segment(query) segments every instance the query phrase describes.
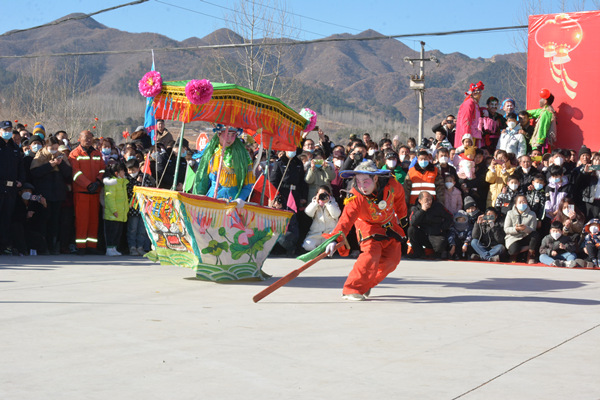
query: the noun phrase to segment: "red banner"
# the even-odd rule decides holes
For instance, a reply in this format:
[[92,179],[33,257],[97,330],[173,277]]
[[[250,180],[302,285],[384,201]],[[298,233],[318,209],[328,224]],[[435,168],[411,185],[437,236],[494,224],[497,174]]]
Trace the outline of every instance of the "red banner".
[[600,11],[559,14],[537,15],[529,17],[527,82],[527,110],[539,108],[540,92],[542,88],[549,89],[555,98],[553,105],[557,116],[557,141],[553,147],[567,148],[578,150],[583,143],[594,151],[600,150],[600,136],[597,132],[599,124],[595,121],[594,116],[600,117],[597,102],[600,89]]

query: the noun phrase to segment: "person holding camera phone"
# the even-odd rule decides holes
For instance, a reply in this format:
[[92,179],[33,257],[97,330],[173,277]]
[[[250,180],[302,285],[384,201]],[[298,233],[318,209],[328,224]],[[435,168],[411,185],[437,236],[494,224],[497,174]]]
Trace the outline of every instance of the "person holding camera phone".
[[336,225],[341,213],[339,206],[332,196],[331,190],[327,185],[323,185],[318,188],[317,193],[305,209],[305,213],[313,219],[311,226],[302,246],[307,252],[313,250],[326,240],[322,235],[331,232]]
[[502,224],[497,222],[497,210],[491,207],[485,210],[485,213],[479,216],[473,228],[472,235],[471,246],[476,253],[471,255],[471,260],[480,260],[498,262],[503,257],[506,252],[504,245],[504,240],[505,234]]
[[308,198],[313,198],[317,193],[320,186],[324,185],[331,186],[331,182],[335,177],[335,173],[333,168],[330,163],[325,160],[323,149],[315,149],[314,153],[305,177],[305,180],[308,185]]

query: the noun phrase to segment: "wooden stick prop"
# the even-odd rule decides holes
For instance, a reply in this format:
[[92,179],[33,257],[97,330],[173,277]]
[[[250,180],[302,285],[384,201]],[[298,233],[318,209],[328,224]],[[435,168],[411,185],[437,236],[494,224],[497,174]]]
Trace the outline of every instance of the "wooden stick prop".
[[[256,303],[294,279],[301,273],[327,256],[327,252],[323,252],[323,253],[314,258],[303,265],[299,268],[291,272],[278,280],[257,294],[253,297],[253,301]],[[345,235],[342,232],[343,241],[336,244],[335,249],[336,251],[343,246],[350,249],[350,247]]]

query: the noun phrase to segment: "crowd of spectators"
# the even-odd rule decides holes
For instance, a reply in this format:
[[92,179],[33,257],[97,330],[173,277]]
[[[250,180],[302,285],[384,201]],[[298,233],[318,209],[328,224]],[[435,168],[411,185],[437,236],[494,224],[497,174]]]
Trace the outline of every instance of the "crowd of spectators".
[[[514,113],[514,99],[503,103],[504,117],[497,112],[499,100],[489,98],[485,114],[490,120],[480,142],[467,133],[456,139],[456,118],[451,114],[432,128],[433,135],[419,143],[411,137],[405,143],[397,136],[374,140],[370,134],[354,135],[341,144],[335,144],[321,131],[304,137],[298,151],[258,152],[257,144],[245,143],[250,155],[259,162],[255,175],[264,174],[280,193],[268,206],[295,211],[287,233],[280,238],[272,253],[290,256],[312,250],[324,240],[322,234],[331,232],[344,207],[344,201],[354,182],[340,178],[340,171],[353,169],[366,159],[373,160],[379,168],[390,170],[393,178],[403,185],[409,212],[404,253],[414,258],[539,262],[555,266],[598,267],[600,240],[600,154],[583,146],[579,149],[562,149],[531,144],[535,123],[529,111]],[[110,138],[96,138],[88,131],[83,131],[73,144],[64,130],[48,136],[42,124],[36,123],[32,133],[21,125],[14,126],[8,121],[1,122],[0,157],[0,252],[7,255],[26,255],[66,253],[120,255],[142,255],[151,248],[140,213],[131,197],[135,185],[182,190],[188,166],[194,169],[198,159],[185,139],[180,154],[174,137],[159,119],[155,145],[142,126],[138,127],[128,142],[117,145]],[[355,257],[359,251],[355,234],[348,237]],[[98,203],[78,213],[81,202]],[[99,167],[85,166],[95,161]],[[179,162],[179,176],[174,175]]]

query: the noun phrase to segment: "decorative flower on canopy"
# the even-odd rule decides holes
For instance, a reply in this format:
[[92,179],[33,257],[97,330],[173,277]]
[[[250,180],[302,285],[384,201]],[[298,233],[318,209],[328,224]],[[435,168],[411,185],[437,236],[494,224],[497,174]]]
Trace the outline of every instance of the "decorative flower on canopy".
[[162,78],[160,72],[156,71],[148,71],[139,82],[138,86],[141,94],[145,97],[153,97],[160,93],[162,89]]
[[536,44],[544,51],[544,57],[549,59],[551,75],[555,82],[561,84],[567,95],[573,99],[576,95],[575,90],[579,82],[573,80],[568,76],[565,65],[571,60],[569,53],[579,46],[583,38],[583,31],[581,25],[567,14],[558,14],[555,16],[551,16],[542,23],[540,27],[536,32],[535,37]]
[[304,132],[308,132],[313,130],[315,127],[317,123],[317,113],[314,111],[308,108],[303,108],[300,112],[301,116],[308,120],[307,126],[305,127]]
[[185,89],[186,96],[190,103],[197,105],[207,103],[212,98],[213,90],[213,86],[209,80],[204,79],[202,80],[191,80],[186,84]]

